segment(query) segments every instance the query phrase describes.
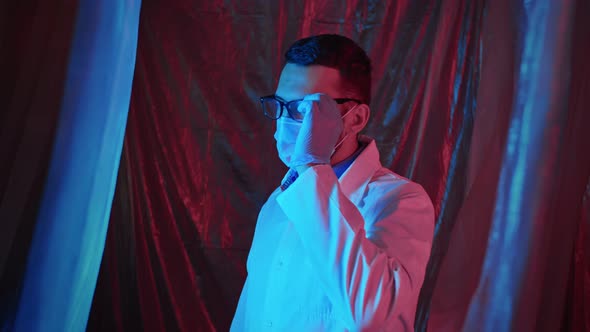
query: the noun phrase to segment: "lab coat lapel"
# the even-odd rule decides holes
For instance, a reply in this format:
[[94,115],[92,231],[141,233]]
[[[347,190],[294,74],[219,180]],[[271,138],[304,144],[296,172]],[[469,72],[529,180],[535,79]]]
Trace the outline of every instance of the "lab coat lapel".
[[381,168],[378,151],[374,139],[366,136],[359,136],[360,141],[368,144],[342,176],[339,180],[341,189],[346,197],[356,206],[359,204],[366,187],[368,183],[375,173],[375,172]]

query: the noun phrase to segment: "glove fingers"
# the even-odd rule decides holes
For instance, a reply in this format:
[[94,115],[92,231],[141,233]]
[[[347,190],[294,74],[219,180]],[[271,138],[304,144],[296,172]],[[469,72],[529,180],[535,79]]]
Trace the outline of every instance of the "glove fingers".
[[299,106],[299,111],[304,113],[301,129],[297,138],[296,146],[294,154],[294,165],[299,165],[313,163],[329,163],[331,155],[337,140],[342,130],[342,121],[338,107],[335,101],[329,96],[322,94],[314,94],[305,97],[303,102]]

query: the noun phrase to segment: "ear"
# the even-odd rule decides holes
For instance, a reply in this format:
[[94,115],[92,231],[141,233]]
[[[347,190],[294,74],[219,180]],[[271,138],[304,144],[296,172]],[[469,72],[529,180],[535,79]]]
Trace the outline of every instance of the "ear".
[[358,104],[354,110],[352,110],[351,114],[345,118],[347,127],[349,128],[349,134],[357,134],[364,129],[368,122],[370,114],[370,109],[368,105],[364,104]]

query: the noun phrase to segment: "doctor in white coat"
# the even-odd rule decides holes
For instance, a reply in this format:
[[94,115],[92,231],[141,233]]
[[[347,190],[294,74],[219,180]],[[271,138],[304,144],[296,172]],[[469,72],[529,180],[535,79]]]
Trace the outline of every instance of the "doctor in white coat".
[[299,40],[292,45],[285,55],[286,60],[275,95],[260,98],[264,114],[277,122],[275,137],[280,158],[290,169],[279,187],[270,196],[260,211],[247,264],[248,273],[231,326],[231,331],[413,331],[416,306],[430,253],[434,226],[434,210],[430,199],[421,186],[382,167],[374,139],[358,134],[366,126],[369,116],[371,65],[366,53],[350,39],[339,35],[318,35]]

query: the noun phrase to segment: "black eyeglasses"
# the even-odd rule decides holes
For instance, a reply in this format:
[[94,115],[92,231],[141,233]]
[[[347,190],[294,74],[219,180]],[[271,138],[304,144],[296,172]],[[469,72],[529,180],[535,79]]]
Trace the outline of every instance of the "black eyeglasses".
[[[260,100],[263,112],[266,117],[272,120],[276,120],[281,117],[284,109],[286,109],[289,116],[295,120],[299,121],[303,120],[304,114],[299,112],[298,108],[303,99],[294,100],[287,102],[283,100],[275,95],[270,95],[268,96],[260,97]],[[362,103],[360,100],[348,98],[335,98],[334,101],[338,104],[343,104],[347,102],[352,101],[362,105]]]

